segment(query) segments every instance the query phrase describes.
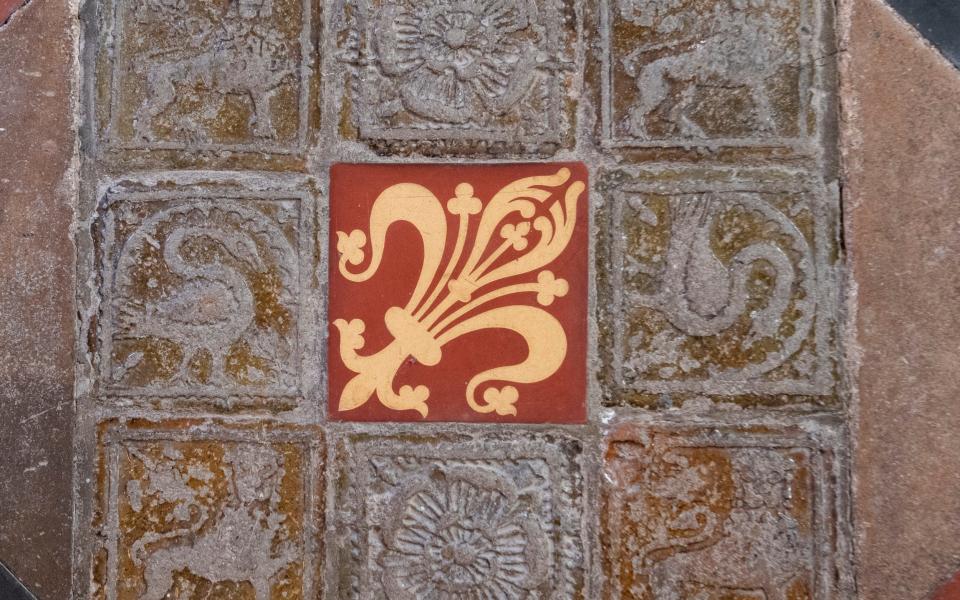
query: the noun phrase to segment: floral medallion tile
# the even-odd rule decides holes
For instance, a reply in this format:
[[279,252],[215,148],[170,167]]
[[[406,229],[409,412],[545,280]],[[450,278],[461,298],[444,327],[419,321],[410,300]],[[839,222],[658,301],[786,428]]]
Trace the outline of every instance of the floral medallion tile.
[[819,0],[599,0],[594,20],[595,67],[590,76],[599,92],[601,140],[607,148],[667,147],[697,144],[713,146],[789,146],[815,134],[820,100],[816,92],[823,70],[813,56],[822,52],[819,37],[824,24]]
[[585,415],[587,264],[587,174],[581,164],[510,165],[335,165],[331,174],[329,278],[329,414],[335,420],[415,420],[511,422],[583,422]]
[[331,570],[341,573],[337,598],[412,600],[419,598],[497,598],[517,600],[540,598],[586,599],[585,535],[581,527],[584,493],[580,442],[565,437],[519,434],[507,437],[500,434],[479,437],[455,435],[379,436],[353,435],[338,442],[336,502],[342,507],[337,516],[338,544],[330,549]]
[[100,432],[100,506],[97,518],[102,559],[94,577],[94,597],[106,600],[144,600],[229,598],[239,600],[315,599],[321,586],[318,561],[322,514],[322,441],[318,431],[304,428],[226,426],[202,421],[152,422],[105,422]]
[[603,231],[598,260],[603,370],[608,403],[652,407],[677,406],[689,400],[704,397],[747,405],[834,405],[835,365],[831,348],[835,348],[836,289],[836,217],[826,189],[811,175],[791,169],[651,168],[632,174],[611,174],[603,185],[610,197],[600,224]]
[[99,386],[104,399],[116,405],[167,408],[197,406],[227,410],[248,407],[294,409],[304,396],[303,348],[312,335],[303,321],[304,295],[300,284],[312,249],[312,196],[304,189],[258,189],[211,185],[141,186],[124,184],[112,187],[104,196],[96,235],[101,287],[99,345]]
[[789,425],[760,425],[619,423],[610,431],[605,457],[602,515],[603,564],[606,576],[605,598],[736,600],[825,600],[850,597],[850,573],[845,558],[849,546],[843,457],[836,423],[812,422]]
[[335,18],[340,32],[338,54],[349,65],[352,79],[343,102],[345,133],[371,143],[377,149],[392,153],[414,150],[421,152],[551,152],[561,145],[571,146],[572,106],[566,92],[573,70],[578,21],[572,3],[564,0],[343,0]]
[[102,139],[111,147],[128,150],[297,154],[304,152],[309,133],[315,124],[318,95],[316,43],[317,3],[312,0],[107,0],[104,5],[100,50],[99,116]]

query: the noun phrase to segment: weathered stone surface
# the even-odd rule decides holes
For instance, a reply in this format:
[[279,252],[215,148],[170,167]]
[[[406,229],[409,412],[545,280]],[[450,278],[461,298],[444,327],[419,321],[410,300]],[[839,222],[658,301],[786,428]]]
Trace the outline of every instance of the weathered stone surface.
[[329,570],[339,575],[332,597],[401,600],[420,598],[589,598],[586,569],[589,556],[583,522],[585,491],[581,442],[558,435],[521,433],[503,434],[429,434],[420,429],[415,433],[392,435],[351,434],[337,440],[335,472],[336,538],[330,541]]
[[560,147],[571,147],[574,104],[568,94],[574,75],[575,47],[580,25],[572,2],[565,0],[479,0],[471,3],[448,0],[338,0],[331,9],[338,57],[349,66],[350,81],[342,87],[340,134],[346,138],[365,140],[380,153],[551,153]]
[[[153,157],[164,157],[167,161],[208,162],[229,158],[233,153],[279,154],[278,165],[290,164],[283,156],[304,154],[318,117],[317,44],[318,3],[312,0],[153,0],[146,2],[106,0],[100,5],[96,120],[100,138],[108,148],[129,151],[115,154],[120,159],[134,158],[154,149]],[[254,155],[250,164],[265,164]]]
[[485,165],[334,165],[331,175],[329,273],[329,415],[334,420],[419,420],[503,422],[583,422],[586,418],[586,390],[588,222],[587,171],[582,162]]
[[856,514],[859,527],[860,592],[864,599],[887,600],[927,597],[960,568],[960,457],[957,440],[960,423],[960,380],[958,373],[960,309],[955,297],[960,286],[960,205],[957,201],[960,178],[955,158],[960,150],[960,115],[956,109],[960,90],[959,73],[886,6],[876,0],[848,3],[845,17],[847,54],[843,70],[846,186],[845,221],[853,287],[849,304],[856,317],[851,352],[859,399],[855,411]]
[[743,405],[833,404],[836,302],[835,267],[837,246],[834,240],[836,201],[815,176],[800,171],[781,169],[648,168],[633,173],[608,173],[602,185],[609,198],[600,222],[598,261],[602,350],[607,403],[658,407],[675,406],[702,396]]
[[218,598],[253,600],[314,599],[321,584],[318,563],[323,503],[323,445],[316,429],[288,428],[228,427],[207,422],[150,422],[108,423],[101,427],[100,517],[101,559],[95,574],[94,597],[109,600],[144,600]]
[[597,96],[600,140],[607,149],[698,145],[713,146],[791,146],[816,133],[821,107],[816,91],[823,90],[822,69],[814,59],[823,52],[825,4],[815,0],[671,0],[660,2],[641,0],[598,0],[591,22],[595,65],[590,74]]
[[316,358],[306,354],[315,350],[310,275],[315,258],[313,242],[314,206],[309,182],[266,178],[245,182],[228,175],[218,181],[204,179],[189,181],[172,174],[138,181],[128,180],[109,186],[102,200],[96,238],[101,296],[98,319],[99,390],[102,399],[124,406],[204,406],[221,410],[249,407],[292,409],[304,398],[310,382],[303,374],[305,364],[314,365]]
[[74,252],[69,236],[75,192],[73,181],[75,140],[73,91],[76,31],[67,2],[37,1],[18,9],[8,20],[0,14],[0,59],[0,329],[0,406],[2,410],[0,477],[0,557],[42,600],[70,597],[73,402]]
[[606,582],[604,597],[612,599],[697,598],[716,600],[782,600],[851,598],[852,582],[846,561],[847,535],[845,462],[839,435],[833,424],[812,421],[790,426],[772,424],[672,423],[645,423],[624,421],[616,423],[608,435],[605,455],[601,541]]

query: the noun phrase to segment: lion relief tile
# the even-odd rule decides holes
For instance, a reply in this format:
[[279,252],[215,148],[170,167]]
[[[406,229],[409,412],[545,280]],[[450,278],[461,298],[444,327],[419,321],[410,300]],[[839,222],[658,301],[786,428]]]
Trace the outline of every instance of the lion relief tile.
[[303,152],[315,115],[313,106],[318,103],[316,74],[319,58],[316,54],[317,3],[312,0],[107,0],[104,4],[99,60],[99,115],[102,138],[108,145],[129,150],[165,150],[291,154]]
[[336,420],[385,421],[408,420],[511,422],[583,422],[586,412],[587,172],[581,163],[499,165],[334,165],[331,177],[329,270],[329,415]]
[[733,146],[787,146],[813,135],[817,127],[821,67],[813,58],[820,52],[818,40],[824,23],[819,0],[599,0],[595,18],[596,69],[592,76],[599,91],[602,143],[609,148],[651,147],[684,145]]
[[319,432],[307,429],[230,427],[198,421],[194,422],[132,423],[109,422],[101,427],[101,499],[99,528],[103,560],[94,584],[95,596],[107,600],[144,600],[228,598],[235,600],[315,599],[321,584],[318,573],[319,537],[321,521],[323,447]]
[[329,569],[340,574],[337,598],[412,600],[419,598],[500,598],[506,600],[532,600],[536,598],[586,599],[586,536],[581,526],[584,497],[582,442],[554,436],[520,434],[509,436],[406,435],[384,436],[351,435],[338,442],[336,460],[337,544],[330,547]]

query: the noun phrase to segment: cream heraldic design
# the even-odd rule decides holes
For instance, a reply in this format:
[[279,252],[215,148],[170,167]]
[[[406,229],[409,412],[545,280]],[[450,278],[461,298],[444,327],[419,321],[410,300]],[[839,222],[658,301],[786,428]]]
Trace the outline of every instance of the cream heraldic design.
[[[447,264],[442,266],[447,244],[447,219],[442,202],[428,189],[415,183],[399,183],[384,190],[372,205],[369,230],[370,262],[364,271],[356,273],[349,268],[365,262],[368,237],[364,230],[336,231],[340,274],[351,282],[365,282],[376,274],[384,254],[387,230],[395,223],[405,222],[415,227],[423,242],[423,260],[418,278],[406,305],[389,307],[383,319],[394,340],[373,355],[359,355],[366,325],[361,319],[333,321],[340,334],[340,357],[355,376],[345,385],[339,400],[339,410],[346,411],[362,406],[375,394],[382,404],[392,410],[414,410],[427,417],[429,390],[426,385],[403,386],[396,392],[392,381],[408,356],[430,367],[440,363],[443,345],[460,336],[485,329],[506,329],[524,337],[529,353],[523,362],[489,369],[472,377],[466,387],[466,402],[475,412],[516,416],[519,393],[515,386],[488,387],[478,402],[477,389],[487,382],[534,383],[547,379],[559,369],[567,353],[567,336],[559,320],[541,307],[515,304],[482,310],[484,305],[509,295],[534,293],[538,305],[547,306],[570,290],[567,281],[544,269],[563,253],[571,239],[576,222],[576,204],[586,186],[582,181],[571,182],[562,200],[555,199],[544,214],[537,215],[537,208],[555,197],[555,189],[570,180],[571,170],[562,167],[555,174],[522,178],[504,187],[484,206],[469,183],[459,183],[445,210],[458,218],[457,239]],[[479,219],[473,248],[465,248],[473,216]],[[536,272],[533,282],[501,284],[502,280]],[[535,242],[529,239],[534,229],[540,236]],[[443,274],[431,289],[441,266]]]

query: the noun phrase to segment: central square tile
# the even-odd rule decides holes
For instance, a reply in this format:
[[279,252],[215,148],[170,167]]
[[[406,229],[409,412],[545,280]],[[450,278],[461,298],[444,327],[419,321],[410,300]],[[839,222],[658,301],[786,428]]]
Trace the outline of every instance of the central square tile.
[[481,165],[335,165],[331,170],[329,281],[329,405],[330,419],[360,421],[580,422],[585,420],[587,273],[587,171],[581,163]]

